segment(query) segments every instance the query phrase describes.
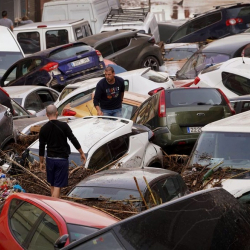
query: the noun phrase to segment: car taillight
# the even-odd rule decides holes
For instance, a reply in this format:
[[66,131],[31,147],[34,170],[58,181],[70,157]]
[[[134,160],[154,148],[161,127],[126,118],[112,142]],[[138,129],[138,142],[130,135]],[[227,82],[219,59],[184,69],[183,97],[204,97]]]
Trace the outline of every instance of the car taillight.
[[96,53],[99,58],[99,61],[103,61],[103,57],[100,51],[96,50]]
[[72,110],[66,109],[64,111],[63,109],[62,115],[65,116],[75,116],[76,114],[76,112]]
[[60,65],[56,62],[51,62],[47,64],[40,69],[40,71],[43,70],[48,71],[48,72],[58,68],[58,65]]
[[238,23],[243,23],[243,19],[241,18],[233,18],[226,20],[226,26],[236,25]]
[[235,110],[234,109],[230,103],[230,102],[227,97],[221,89],[217,89],[221,94],[224,98],[226,102],[230,109],[232,115],[236,114]]
[[9,97],[9,95],[4,89],[0,87],[0,90]]
[[153,95],[162,90],[164,90],[164,88],[163,87],[159,87],[161,88],[154,89],[148,92],[148,95],[152,96]]
[[166,117],[166,112],[165,97],[165,90],[162,90],[160,94],[159,103],[158,112],[158,116],[161,117]]
[[153,36],[149,38],[151,39],[148,40],[149,43],[155,44],[155,38]]
[[194,80],[193,84],[197,85],[199,82],[200,80],[201,79],[197,76]]

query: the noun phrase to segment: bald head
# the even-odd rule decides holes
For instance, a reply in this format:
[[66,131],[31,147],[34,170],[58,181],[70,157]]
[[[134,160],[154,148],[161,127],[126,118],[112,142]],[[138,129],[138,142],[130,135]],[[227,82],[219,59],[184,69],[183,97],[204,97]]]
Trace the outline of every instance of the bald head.
[[57,109],[55,105],[48,105],[46,108],[46,113],[49,118],[52,117],[57,117],[58,113]]

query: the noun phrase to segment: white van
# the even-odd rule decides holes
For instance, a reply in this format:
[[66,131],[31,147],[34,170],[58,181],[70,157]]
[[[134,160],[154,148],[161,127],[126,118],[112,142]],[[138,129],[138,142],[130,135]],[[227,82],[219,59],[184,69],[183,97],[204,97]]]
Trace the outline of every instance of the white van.
[[120,8],[120,0],[85,0],[63,1],[59,1],[55,0],[45,3],[44,2],[42,17],[42,21],[64,20],[75,19],[79,20],[83,18],[89,22],[92,29],[93,34],[99,33],[104,20],[109,12],[111,8]]
[[158,24],[156,20],[156,18],[154,14],[150,12],[148,8],[142,8],[124,9],[120,8],[116,9],[112,8],[104,21],[103,26],[102,24],[101,32],[108,31],[112,31],[118,29],[135,29],[142,33],[152,34],[154,37],[156,43],[160,42],[160,38]]
[[25,57],[21,47],[13,34],[11,30],[6,27],[2,26],[0,26],[0,32],[1,36],[0,43],[0,78],[1,78],[8,68],[17,61]]
[[82,38],[92,35],[92,32],[88,21],[83,19],[81,20],[71,20],[39,22],[36,22],[20,26],[14,28],[13,32],[17,39],[25,54],[28,55],[42,50],[76,41]]
[[[225,189],[237,198],[241,200],[246,200],[250,201],[250,155],[249,151],[250,147],[250,110],[209,124],[203,127],[202,131],[190,156],[190,159],[188,163],[188,167],[193,170],[194,167],[198,172],[199,166],[203,169],[203,173],[205,174],[203,167],[207,166],[208,170],[211,170],[210,173],[215,172],[219,175],[222,174],[223,178],[221,183],[223,188]],[[207,176],[204,181],[209,181],[209,172]]]

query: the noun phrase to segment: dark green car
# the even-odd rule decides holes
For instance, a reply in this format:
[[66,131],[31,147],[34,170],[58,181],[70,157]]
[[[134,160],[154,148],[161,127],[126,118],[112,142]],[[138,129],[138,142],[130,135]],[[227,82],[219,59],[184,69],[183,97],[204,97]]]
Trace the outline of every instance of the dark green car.
[[144,102],[135,112],[131,119],[136,123],[145,125],[155,132],[152,142],[160,146],[169,153],[175,152],[181,149],[187,148],[188,149],[192,147],[197,139],[202,127],[207,124],[232,115],[236,113],[231,106],[227,98],[220,89],[212,88],[175,88],[177,89],[162,90],[158,92]]

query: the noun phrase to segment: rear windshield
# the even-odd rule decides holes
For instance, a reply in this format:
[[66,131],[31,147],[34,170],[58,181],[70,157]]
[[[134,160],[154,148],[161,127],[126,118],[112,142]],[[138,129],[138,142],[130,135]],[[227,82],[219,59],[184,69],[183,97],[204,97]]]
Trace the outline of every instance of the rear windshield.
[[22,48],[23,52],[26,54],[31,54],[37,52],[41,50],[40,43],[40,36],[39,32],[19,32],[17,35],[17,39],[19,43]]
[[167,108],[172,107],[195,106],[204,105],[210,105],[214,106],[215,105],[226,105],[226,102],[220,92],[215,89],[210,89],[206,88],[208,89],[185,89],[177,90],[166,92],[167,93],[166,98]]
[[230,56],[226,54],[214,53],[207,53],[201,52],[203,53],[196,53],[191,57],[189,59],[184,65],[178,73],[178,78],[183,79],[193,79],[204,69],[210,66],[212,66],[216,64],[224,62],[230,59]]
[[168,77],[165,76],[159,73],[152,70],[147,71],[146,73],[142,74],[142,78],[143,77],[154,82],[158,83],[162,83],[168,81]]
[[124,189],[104,187],[89,187],[83,186],[85,187],[75,187],[73,191],[69,194],[70,197],[87,198],[101,198],[99,197],[105,198],[109,198],[112,200],[122,200],[136,198],[140,198],[139,192],[136,190]]
[[199,48],[184,48],[180,47],[178,48],[166,49],[165,52],[164,58],[168,61],[176,61],[184,59],[187,59],[191,57],[198,49]]
[[77,88],[64,88],[61,93],[59,97],[59,100],[61,100],[65,97],[70,93],[76,89]]
[[232,18],[238,17],[239,18],[248,17],[249,19],[250,11],[250,6],[245,6],[247,7],[242,7],[229,9],[226,11],[230,14],[227,16],[230,16]]
[[56,60],[66,59],[72,57],[76,57],[74,56],[80,55],[87,52],[92,51],[92,49],[90,46],[81,44],[73,44],[72,46],[68,46],[64,47],[61,48],[51,52],[49,56],[49,58]]
[[3,75],[9,67],[17,61],[23,58],[23,56],[21,52],[0,52],[0,77],[4,76]]

